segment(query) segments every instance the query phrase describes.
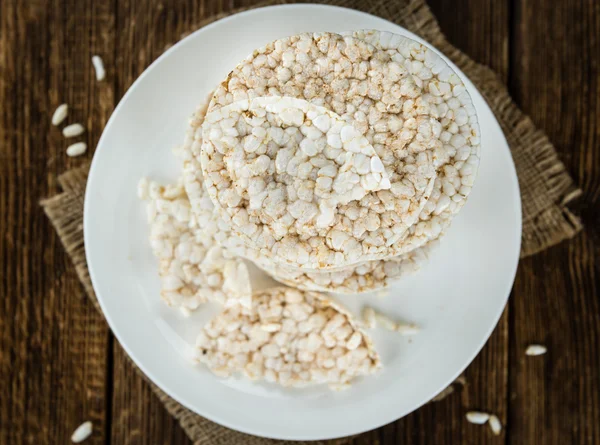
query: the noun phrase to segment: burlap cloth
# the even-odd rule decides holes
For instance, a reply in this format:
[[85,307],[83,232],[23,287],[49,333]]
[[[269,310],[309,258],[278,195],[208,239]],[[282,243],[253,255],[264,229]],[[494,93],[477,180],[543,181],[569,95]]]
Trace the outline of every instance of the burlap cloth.
[[[435,18],[423,0],[380,0],[373,2],[366,0],[330,0],[325,3],[353,8],[377,15],[400,25],[425,39],[451,59],[474,83],[487,101],[499,122],[509,143],[518,174],[521,191],[523,216],[522,257],[536,253],[565,239],[573,237],[581,228],[581,222],[565,206],[581,193],[573,183],[550,141],[515,104],[498,76],[488,68],[476,63],[449,43],[441,32]],[[90,279],[85,257],[83,238],[83,211],[84,195],[89,163],[62,175],[58,180],[64,192],[42,202],[45,211],[55,228],[66,250],[72,259],[84,288],[94,304],[99,308]],[[172,415],[178,420],[194,443],[214,445],[288,443],[259,438],[230,430],[195,414],[177,403],[147,379],[136,367],[139,372]],[[225,16],[239,11],[235,11],[202,21],[198,28]],[[289,2],[277,0],[263,3],[255,7]],[[342,439],[326,443],[343,443],[348,439]]]

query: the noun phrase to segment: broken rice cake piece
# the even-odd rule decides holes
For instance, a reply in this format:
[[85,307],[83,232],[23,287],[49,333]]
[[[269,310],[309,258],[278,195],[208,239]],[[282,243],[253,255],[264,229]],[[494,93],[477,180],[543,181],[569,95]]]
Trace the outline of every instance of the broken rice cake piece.
[[251,285],[248,270],[243,260],[234,256],[217,244],[214,238],[205,236],[197,225],[196,218],[191,214],[189,201],[181,183],[164,187],[155,182],[149,182],[145,178],[140,181],[138,188],[139,197],[148,201],[147,205],[148,221],[150,225],[150,244],[153,252],[159,261],[159,273],[161,280],[161,296],[168,305],[179,307],[185,312],[196,309],[202,302],[213,301],[229,306],[239,304],[247,308],[251,307]]
[[238,306],[227,309],[213,319],[204,327],[197,340],[197,359],[219,376],[227,377],[236,373],[240,373],[253,380],[261,379],[285,386],[300,387],[309,385],[326,383],[333,389],[343,389],[350,385],[354,378],[372,374],[381,368],[381,363],[369,337],[361,331],[351,315],[322,294],[283,287],[277,287],[254,293],[252,299],[252,312]]

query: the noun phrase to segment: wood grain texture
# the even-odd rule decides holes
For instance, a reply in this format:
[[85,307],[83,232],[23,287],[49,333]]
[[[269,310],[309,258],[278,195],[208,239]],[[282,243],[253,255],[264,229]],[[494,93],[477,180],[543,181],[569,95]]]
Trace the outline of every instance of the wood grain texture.
[[[65,157],[66,140],[48,121],[56,105],[67,101],[71,107],[69,122],[83,122],[88,131],[82,138],[93,148],[113,108],[142,71],[167,48],[207,16],[257,2],[253,0],[132,0],[101,2],[66,0],[19,2],[9,0],[0,3],[0,210],[0,376],[0,444],[67,444],[72,430],[84,420],[94,421],[94,434],[87,443],[128,444],[184,444],[191,443],[129,363],[122,348],[112,339],[103,319],[89,303],[53,231],[38,205],[38,200],[56,192],[56,175],[82,161]],[[600,272],[600,172],[599,121],[600,4],[594,0],[559,2],[551,0],[429,0],[447,38],[476,60],[494,68],[508,85],[517,101],[558,147],[565,163],[584,191],[579,208],[587,231],[576,239],[521,262],[511,300],[489,342],[466,371],[467,384],[441,402],[429,404],[401,420],[353,439],[353,444],[589,444],[600,443],[600,306],[598,288]],[[466,423],[464,413],[471,408],[497,412],[506,427],[501,437],[494,437],[488,428]],[[108,69],[106,82],[95,82],[90,55],[100,53]],[[525,358],[524,347],[533,341],[547,344],[550,352],[544,357]]]
[[114,104],[112,87],[94,85],[90,58],[93,52],[112,51],[111,38],[112,9],[108,6],[87,2],[72,2],[68,7],[60,2],[19,2],[7,1],[0,4],[0,168],[0,380],[3,386],[0,401],[0,444],[36,444],[67,443],[73,430],[85,420],[93,420],[95,433],[90,443],[103,443],[105,438],[107,377],[106,357],[109,334],[103,318],[87,299],[72,267],[47,219],[38,204],[39,199],[57,192],[56,176],[81,160],[67,158],[64,153],[66,144],[59,129],[51,126],[49,118],[57,105],[66,101],[71,107],[68,122],[83,122],[89,130],[82,138],[92,145],[97,140]]
[[451,42],[477,62],[487,65],[497,72],[503,80],[507,82],[509,71],[509,51],[511,0],[496,0],[492,1],[472,0],[429,0],[428,2],[439,23],[442,30]]
[[166,445],[177,444],[183,445],[192,443],[175,419],[169,415],[160,401],[152,392],[149,386],[135,371],[122,348],[115,341],[112,396],[113,400],[111,419],[111,428],[110,443],[127,445],[140,444]]
[[[509,432],[510,443],[577,444],[600,444],[600,398],[598,394],[600,379],[600,304],[598,300],[598,284],[600,280],[600,131],[598,124],[600,117],[600,71],[600,4],[595,1],[551,2],[540,0],[517,0],[514,6],[510,84],[512,95],[534,122],[546,131],[575,180],[584,189],[579,208],[585,228],[584,233],[569,243],[563,244],[521,262],[510,305],[511,325]],[[548,345],[549,352],[546,356],[530,358],[523,355],[526,344],[540,342]]]

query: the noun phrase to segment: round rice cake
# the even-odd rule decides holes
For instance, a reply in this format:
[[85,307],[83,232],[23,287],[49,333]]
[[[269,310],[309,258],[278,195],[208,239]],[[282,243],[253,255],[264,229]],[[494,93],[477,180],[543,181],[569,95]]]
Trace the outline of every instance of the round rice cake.
[[[215,202],[230,217],[233,227],[238,219],[244,227],[258,227],[255,233],[240,233],[245,243],[276,262],[306,269],[332,269],[371,259],[386,258],[407,252],[435,237],[449,224],[446,217],[458,211],[470,189],[478,161],[478,128],[470,99],[459,79],[435,53],[406,38],[392,35],[381,38],[382,34],[364,32],[355,34],[357,38],[326,33],[295,36],[278,40],[257,51],[234,70],[215,92],[207,110],[219,118],[219,110],[237,101],[274,96],[300,98],[332,111],[366,138],[382,162],[390,181],[390,188],[371,192],[342,212],[338,207],[331,236],[319,237],[294,234],[281,238],[260,217],[252,215],[244,205],[250,199],[240,200],[241,207],[234,205],[237,197],[225,191],[224,205],[216,198],[218,190],[227,190],[231,182],[212,170]],[[214,134],[209,143],[227,144],[230,136]],[[319,130],[318,125],[305,117],[304,132]],[[236,136],[251,140],[254,135],[244,133],[246,125],[241,125]],[[254,153],[267,149],[273,140],[263,140]],[[406,225],[415,221],[421,219],[413,230],[406,231]],[[249,115],[247,121],[261,120],[260,116]],[[361,249],[356,252],[357,241]],[[209,146],[206,140],[202,148]],[[373,44],[365,43],[368,38]]]
[[[431,153],[425,151],[400,159],[388,156],[387,163],[380,158],[373,161],[373,166],[389,175],[390,187],[370,193],[350,203],[339,205],[335,210],[334,228],[327,227],[332,234],[296,234],[293,229],[282,238],[269,227],[269,222],[249,212],[250,224],[243,229],[257,227],[260,233],[242,234],[246,243],[262,250],[264,255],[271,255],[275,261],[310,269],[323,269],[340,267],[366,260],[389,256],[388,247],[396,242],[416,219],[431,192],[435,175]],[[321,100],[310,93],[300,95],[300,99],[309,100],[313,104],[324,103],[324,108],[332,110],[336,119],[332,122],[331,114],[304,115],[285,109],[284,125],[288,125],[291,118],[296,118],[301,131],[290,130],[298,139],[309,140],[312,136],[327,145],[320,150],[325,156],[325,161],[339,161],[345,140],[353,140],[359,131],[354,124],[336,113],[339,109],[330,105],[343,96],[355,95],[359,102],[374,103],[359,87],[347,92],[349,81],[340,86],[334,78],[356,72],[358,76],[365,76],[370,65],[377,65],[377,52],[370,46],[351,38],[326,33],[317,35],[296,36],[273,43],[273,49],[285,40],[307,58],[309,65],[304,71],[320,71],[318,88],[312,80],[308,80],[315,90],[331,92]],[[227,171],[205,171],[207,184],[213,200],[233,218],[240,208],[247,210],[245,195],[239,203],[231,188]],[[270,123],[262,116],[246,115],[245,125],[236,127],[238,138],[243,137],[252,150],[276,150],[278,130],[273,137],[269,133],[259,141],[244,128],[250,123],[265,124],[267,131]],[[333,57],[340,48],[349,57],[343,56],[344,60],[355,67],[338,74],[332,64],[330,72],[326,72],[323,64],[318,70],[316,63]],[[224,145],[233,144],[229,137],[216,131],[205,133],[203,150],[217,152]],[[209,105],[208,116],[214,115],[216,120],[228,120],[229,116],[224,119],[220,111],[230,105],[219,104],[221,84]],[[290,81],[281,87],[282,95],[276,93],[273,88],[256,90],[253,98],[263,98],[262,94],[279,97],[291,97]],[[248,66],[253,67],[255,62],[240,65],[229,77],[229,86],[235,81],[237,70],[241,76]],[[302,156],[295,156],[288,160],[290,170],[295,171]],[[290,206],[297,201],[293,193],[282,198]],[[368,134],[364,137],[371,145],[381,137]],[[277,211],[287,211],[287,206],[281,206],[276,196],[275,201]],[[316,39],[321,43],[326,42],[325,52],[320,52]],[[361,157],[358,168],[363,169],[369,166]],[[260,78],[251,76],[249,83],[256,83]],[[291,214],[291,218],[282,218],[283,222],[296,221]],[[266,165],[268,155],[261,153],[263,161]],[[220,189],[226,197],[219,200]],[[307,81],[301,75],[297,83]],[[282,56],[280,61],[283,65],[286,58]],[[204,125],[208,127],[210,123],[207,118]],[[286,160],[284,156],[279,163],[283,164]],[[280,141],[285,148],[286,140]],[[329,186],[325,178],[322,183]],[[414,126],[414,120],[407,125]],[[357,180],[356,174],[350,179]],[[305,88],[295,91],[301,93]],[[302,155],[306,153],[296,150]]]

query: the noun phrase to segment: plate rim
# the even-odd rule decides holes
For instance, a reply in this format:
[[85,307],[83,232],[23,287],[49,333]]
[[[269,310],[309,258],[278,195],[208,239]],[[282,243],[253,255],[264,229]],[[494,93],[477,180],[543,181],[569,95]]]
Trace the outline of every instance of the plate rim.
[[[235,13],[211,23],[196,30],[164,52],[141,73],[128,89],[112,112],[99,140],[90,166],[84,200],[83,226],[85,253],[90,277],[99,305],[112,333],[135,364],[151,382],[175,401],[191,411],[216,423],[240,432],[267,438],[289,440],[322,440],[339,438],[372,430],[397,420],[417,410],[430,401],[429,399],[415,405],[413,409],[403,414],[399,417],[387,418],[367,428],[356,428],[351,431],[325,437],[310,435],[275,435],[238,426],[226,419],[214,417],[211,413],[201,412],[195,407],[193,408],[169,391],[168,387],[141,363],[126,343],[121,340],[121,336],[106,309],[105,303],[96,283],[98,282],[91,258],[93,249],[87,248],[90,234],[89,208],[92,204],[90,198],[92,187],[89,185],[98,180],[96,170],[98,155],[106,135],[114,123],[121,108],[136,88],[150,72],[165,58],[188,40],[207,30],[225,23],[241,15],[250,15],[259,14],[269,9],[288,9],[309,8],[345,10],[386,21],[402,30],[411,36],[415,36],[421,41],[426,41],[404,27],[381,17],[351,8],[332,5],[308,3],[296,4],[270,5]],[[519,255],[522,237],[522,203],[520,197],[520,189],[516,169],[507,140],[495,116],[486,101],[486,106],[492,114],[494,124],[498,126],[503,137],[502,142],[510,157],[510,173],[511,179],[516,188],[518,198],[515,210],[518,232],[517,255],[506,294],[501,308],[485,334],[466,362],[452,377],[449,382],[454,380],[472,363],[489,339],[504,311],[513,286],[519,262]],[[430,43],[426,42],[429,47],[433,48],[447,60],[445,55]],[[459,68],[458,70],[481,95],[479,91]],[[433,397],[445,388],[446,384],[430,396]],[[452,61],[453,68],[458,68]]]

